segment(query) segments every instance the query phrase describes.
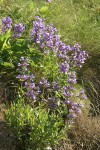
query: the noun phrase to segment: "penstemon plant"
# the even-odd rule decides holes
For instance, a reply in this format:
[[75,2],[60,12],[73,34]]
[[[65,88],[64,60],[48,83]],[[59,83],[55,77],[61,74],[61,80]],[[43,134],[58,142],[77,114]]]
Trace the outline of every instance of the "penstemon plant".
[[[86,97],[83,89],[80,89],[80,93],[75,94],[77,82],[77,70],[81,68],[88,56],[86,52],[81,50],[81,46],[78,44],[76,44],[72,47],[63,43],[58,33],[56,28],[52,25],[54,24],[46,25],[43,19],[37,16],[33,22],[33,27],[31,31],[30,36],[23,36],[23,32],[25,31],[25,27],[22,23],[16,24],[13,28],[12,22],[12,18],[8,17],[3,18],[2,23],[2,32],[0,36],[1,48],[0,55],[1,53],[1,59],[0,63],[2,70],[1,74],[1,78],[5,77],[4,76],[4,70],[6,70],[6,76],[7,74],[7,70],[13,70],[13,74],[12,77],[16,76],[16,79],[14,78],[14,82],[16,81],[21,87],[23,92],[23,96],[25,107],[29,107],[29,112],[23,111],[22,109],[22,117],[26,114],[26,120],[21,124],[18,120],[21,110],[19,110],[16,103],[16,107],[12,105],[7,116],[7,121],[16,128],[15,131],[19,133],[23,134],[21,129],[24,129],[24,122],[27,127],[29,124],[29,131],[28,133],[30,137],[30,145],[35,145],[35,148],[39,148],[43,149],[46,146],[45,143],[50,144],[54,139],[56,133],[58,140],[59,134],[59,129],[62,131],[66,126],[70,127],[74,121],[74,120],[81,112],[83,104],[73,101],[73,97],[79,99],[86,99]],[[34,115],[35,109],[42,105],[44,110],[46,114],[40,113],[39,115],[37,110],[36,116],[31,116],[37,123],[35,126],[34,122],[30,128],[30,121],[31,108]],[[63,121],[63,125],[59,125],[59,120],[54,119],[58,116]],[[49,140],[46,140],[48,134],[54,132],[54,129],[58,130],[49,136]],[[12,109],[19,113],[12,114]],[[44,118],[48,120],[41,120],[40,116]],[[39,125],[40,122],[43,122],[43,126]],[[36,126],[37,124],[40,127],[37,130]],[[44,133],[44,127],[46,127],[46,133]],[[48,126],[45,125],[46,121],[48,122]],[[15,116],[16,120],[12,120]],[[40,141],[40,146],[37,146]],[[34,136],[37,138],[33,140]],[[18,105],[21,103],[18,101]],[[52,125],[51,123],[56,122]],[[18,68],[16,67],[18,63]],[[18,121],[18,124],[15,122]],[[41,147],[42,144],[44,147]],[[22,138],[21,134],[20,138]]]

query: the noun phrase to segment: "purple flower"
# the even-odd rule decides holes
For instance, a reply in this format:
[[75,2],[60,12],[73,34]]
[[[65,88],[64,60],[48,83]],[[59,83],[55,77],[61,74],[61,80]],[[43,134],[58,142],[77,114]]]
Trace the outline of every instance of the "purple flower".
[[58,83],[54,82],[53,83],[53,89],[56,91],[60,91],[60,85]]
[[71,116],[72,118],[76,118],[78,116],[74,113],[72,113]]
[[67,118],[70,119],[71,117],[71,115],[69,114],[67,114]]
[[23,32],[24,32],[25,28],[25,26],[21,23],[17,24],[14,26],[14,32],[13,37],[16,38],[21,37]]
[[81,89],[80,92],[76,97],[79,97],[81,99],[87,99],[87,95],[86,97],[84,89]]
[[9,17],[4,17],[2,20],[2,25],[3,25],[2,29],[2,33],[4,33],[8,31],[8,30],[12,28],[12,19]]
[[81,110],[82,109],[78,108],[75,110],[77,114],[81,114]]
[[72,59],[73,67],[80,67],[78,68],[82,67],[83,63],[84,64],[86,59],[88,58],[88,54],[84,51],[82,51],[80,50],[81,46],[79,44],[75,44],[73,48],[72,46],[73,55],[72,53]]
[[[28,69],[27,66],[29,66],[29,59],[27,58],[22,57],[21,56],[20,61],[18,64],[18,69],[17,70],[22,74],[20,75],[25,75],[25,73],[26,73]],[[27,75],[27,77],[28,77],[28,76]]]
[[55,99],[52,97],[48,97],[49,102],[50,101],[53,101]]
[[20,79],[20,81],[24,81],[29,79],[29,76],[27,75],[18,75],[16,78]]
[[73,52],[74,51],[79,51],[80,53],[81,44],[80,46],[78,43],[76,44],[72,47]]
[[72,113],[73,113],[73,109],[69,109],[69,112]]
[[29,90],[34,89],[35,89],[35,83],[31,83],[25,82],[25,87],[29,89]]
[[41,93],[40,88],[38,85],[36,88],[36,93],[39,94]]
[[36,100],[36,95],[35,95],[33,90],[29,91],[31,92],[26,92],[26,96],[33,100]]
[[75,84],[77,83],[76,74],[76,72],[74,70],[73,72],[69,72],[68,75],[68,80],[67,78],[68,83]]
[[71,101],[67,100],[64,102],[68,105],[71,105],[73,103]]
[[34,42],[39,43],[40,43],[41,38],[44,32],[45,25],[42,19],[38,16],[34,18],[36,18],[36,21],[33,21],[33,27],[32,31],[30,35]]
[[79,108],[81,108],[85,105],[82,104],[78,104]]
[[40,83],[39,81],[39,85],[47,88],[48,87],[50,87],[50,85],[47,80],[43,77],[42,76]]
[[43,49],[47,48],[46,47],[52,50],[53,51],[55,51],[55,46],[54,42],[55,44],[55,39],[58,37],[56,36],[55,35],[56,30],[57,32],[56,28],[54,28],[52,24],[46,26],[44,23],[44,22],[41,18],[37,16],[35,21],[33,21],[33,27],[30,37],[31,35],[31,40],[39,46],[40,50],[42,49],[44,53],[44,51]]
[[61,64],[60,67],[60,72],[65,73],[67,73],[69,69],[69,64],[66,62],[65,62]]

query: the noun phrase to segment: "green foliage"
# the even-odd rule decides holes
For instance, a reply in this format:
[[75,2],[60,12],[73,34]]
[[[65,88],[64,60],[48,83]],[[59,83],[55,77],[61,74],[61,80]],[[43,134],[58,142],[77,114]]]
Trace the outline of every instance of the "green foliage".
[[9,126],[12,127],[12,128],[14,132],[17,137],[17,140],[19,140],[21,144],[25,143],[21,146],[26,146],[23,148],[30,148],[33,150],[39,149],[41,150],[45,148],[49,145],[57,144],[60,139],[64,138],[64,132],[62,131],[66,130],[63,128],[62,130],[61,128],[63,125],[63,121],[59,113],[57,114],[54,113],[52,114],[51,115],[49,111],[48,113],[44,107],[45,106],[39,105],[38,107],[32,108],[29,104],[25,104],[24,99],[19,99],[17,103],[13,103],[9,109],[6,114],[6,120]]

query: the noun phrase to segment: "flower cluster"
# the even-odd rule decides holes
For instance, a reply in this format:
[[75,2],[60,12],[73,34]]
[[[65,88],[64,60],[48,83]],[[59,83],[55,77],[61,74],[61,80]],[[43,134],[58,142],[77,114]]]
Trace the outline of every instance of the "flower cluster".
[[84,89],[81,89],[79,94],[77,95],[75,95],[81,99],[87,99]]
[[[66,63],[68,64],[72,67],[82,67],[82,66],[87,58],[88,56],[88,55],[85,51],[81,51],[80,48],[82,47],[78,44],[76,44],[72,47],[68,45],[66,45],[61,41],[60,36],[61,35],[57,34],[57,29],[53,27],[53,24],[47,25],[45,25],[44,21],[40,17],[36,17],[36,19],[37,20],[33,21],[33,28],[31,34],[31,40],[35,42],[39,47],[41,51],[42,49],[44,53],[46,53],[45,51],[49,49],[53,51],[54,53],[55,51],[56,56],[62,60],[62,62],[64,63],[66,62],[63,62],[64,61],[68,62]],[[65,65],[63,64],[62,65],[62,67],[65,68]],[[68,65],[67,64],[66,68],[68,67]],[[66,69],[63,69],[65,70],[66,70]]]
[[78,115],[81,113],[81,108],[84,106],[82,104],[74,103],[70,101],[66,101],[67,106],[68,108],[67,121],[69,123],[71,123],[73,119],[75,119],[77,116]]
[[[41,77],[41,81],[40,79],[39,83],[35,84],[34,82],[35,78],[33,75],[34,74],[28,74],[28,69],[27,67],[29,66],[29,62],[28,58],[21,57],[20,59],[20,63],[19,61],[18,66],[20,68],[16,69],[21,73],[15,78],[17,78],[22,82],[24,82],[24,86],[25,94],[29,99],[34,100],[35,103],[37,99],[41,101],[41,100],[46,102],[48,105],[48,106],[52,107],[50,106],[54,107],[55,106],[56,108],[57,104],[57,99],[51,96],[54,95],[53,89],[55,91],[59,91],[60,87],[56,82],[53,82],[52,87],[50,84],[47,79],[46,79],[43,77]],[[38,96],[39,94],[39,98]]]
[[63,89],[63,96],[68,99],[69,98],[73,96],[73,92],[71,91],[76,90],[71,86],[64,86]]
[[87,51],[80,51],[81,46],[79,44],[75,44],[73,48],[72,46],[73,55],[72,53],[72,59],[73,67],[80,67],[81,69],[82,65],[83,63],[84,65],[86,58],[87,60],[88,54],[85,52]]
[[[67,123],[73,123],[73,119],[75,119],[81,112],[81,110],[83,106],[83,104],[73,102],[69,99],[73,96],[74,93],[72,92],[76,89],[71,86],[64,86],[63,89],[64,103],[67,108],[68,112],[67,117]],[[86,99],[87,98],[84,92],[84,89],[81,89],[79,95],[75,96],[78,97],[81,99]]]
[[35,101],[36,101],[36,95],[35,90],[36,88],[35,83],[31,82],[28,82],[31,80],[27,80],[29,81],[25,82],[25,87],[27,91],[26,94],[27,97]]
[[66,61],[64,62],[60,65],[60,72],[64,73],[68,73],[69,69],[69,65]]
[[48,83],[48,81],[43,77],[41,77],[41,81],[39,82],[40,88],[41,86],[45,88],[46,88],[50,87],[50,83]]
[[25,26],[21,23],[17,24],[14,26],[14,32],[13,37],[16,38],[21,37],[23,32],[24,32],[25,28]]
[[27,67],[29,66],[29,59],[27,58],[21,57],[20,59],[20,63],[19,61],[18,66],[20,68],[16,69],[21,73],[15,78],[18,78],[20,81],[25,82],[24,85],[24,86],[26,90],[26,96],[34,100],[36,99],[35,92],[34,90],[36,89],[35,84],[33,81],[34,77],[35,78],[33,74],[31,74],[31,75],[27,73],[28,69]]
[[56,28],[54,28],[52,24],[46,26],[42,19],[40,17],[36,17],[36,19],[37,20],[33,21],[33,28],[31,34],[31,40],[37,44],[38,44],[38,45],[41,51],[42,49],[44,53],[46,48],[47,49],[48,48],[53,50],[54,52],[54,42],[58,39],[55,39],[59,37],[57,36],[56,38],[55,33],[57,31]]
[[74,70],[73,72],[69,72],[68,75],[68,77],[67,82],[71,84],[76,84],[77,82],[76,76],[76,72]]
[[15,78],[19,78],[21,80],[19,81],[24,81],[30,78],[30,76],[28,75],[26,75],[27,69],[28,71],[27,66],[29,66],[29,62],[28,58],[24,59],[26,58],[22,57],[20,59],[20,63],[19,61],[18,66],[20,68],[16,69],[21,73]]
[[54,81],[53,84],[53,90],[60,92],[60,84]]
[[[9,17],[4,17],[2,20],[2,32],[3,34],[8,31],[8,30],[12,28],[12,19],[8,16]],[[15,24],[14,29],[13,33],[14,31],[13,36],[13,38],[16,38],[21,37],[23,32],[24,32],[25,28],[25,26],[21,23],[17,24]]]
[[9,17],[4,17],[2,20],[2,25],[3,25],[2,29],[2,33],[4,33],[8,31],[8,30],[12,28],[12,19]]

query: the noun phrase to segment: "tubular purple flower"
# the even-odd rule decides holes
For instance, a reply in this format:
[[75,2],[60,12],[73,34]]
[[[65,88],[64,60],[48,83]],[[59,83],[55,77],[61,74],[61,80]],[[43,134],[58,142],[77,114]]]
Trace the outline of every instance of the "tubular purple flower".
[[69,64],[66,62],[65,62],[61,64],[60,67],[60,72],[65,73],[67,73],[69,69]]
[[78,68],[82,67],[82,65],[86,62],[84,61],[88,58],[88,54],[84,51],[80,51],[80,49],[76,47],[73,47],[72,50],[74,49],[74,53],[72,54],[73,58],[72,56],[73,67],[80,67]]
[[69,112],[72,113],[73,113],[73,109],[69,109]]
[[39,83],[40,86],[43,86],[47,88],[50,87],[50,83],[48,83],[48,81],[43,77],[42,77],[40,82]]
[[57,91],[60,91],[60,87],[59,83],[53,82],[53,89]]
[[13,37],[16,38],[21,37],[23,32],[24,32],[25,28],[25,26],[21,23],[17,24],[14,26],[14,32]]
[[82,104],[78,104],[79,108],[81,108],[85,106]]
[[84,89],[81,89],[80,92],[76,97],[79,97],[81,99],[87,99],[87,95],[86,97]]
[[12,28],[12,19],[8,16],[9,17],[4,17],[2,20],[2,25],[3,25],[2,29],[2,33],[4,33],[8,31],[8,30]]
[[74,113],[72,113],[71,116],[72,118],[76,118],[78,116]]
[[68,77],[67,82],[72,84],[76,84],[77,82],[76,76],[76,72],[74,70],[73,72],[69,72],[68,75]]
[[81,110],[82,109],[78,108],[75,110],[76,114],[81,114]]
[[67,118],[70,119],[71,117],[71,115],[69,114],[67,114]]
[[67,100],[64,102],[68,105],[71,105],[73,103],[69,100]]

